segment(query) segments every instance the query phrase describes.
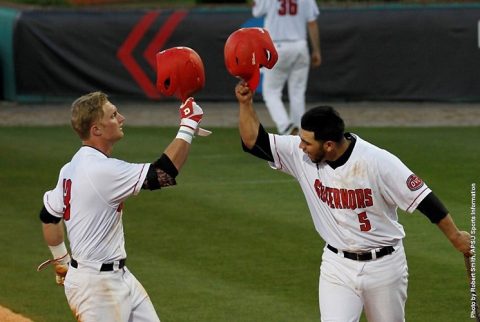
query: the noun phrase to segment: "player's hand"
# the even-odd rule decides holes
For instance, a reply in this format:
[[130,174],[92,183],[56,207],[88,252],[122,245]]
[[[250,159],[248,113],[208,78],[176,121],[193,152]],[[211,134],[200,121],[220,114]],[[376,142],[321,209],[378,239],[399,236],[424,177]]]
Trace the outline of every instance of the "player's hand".
[[42,263],[37,267],[37,271],[41,271],[43,270],[48,266],[52,264],[54,268],[56,280],[57,285],[63,285],[64,283],[65,277],[68,271],[70,260],[70,256],[68,253],[63,256],[59,258],[54,259],[50,259]]
[[190,97],[179,107],[180,121],[180,131],[184,133],[184,135],[180,133],[180,137],[189,143],[191,143],[194,135],[203,136],[207,136],[211,134],[211,131],[200,128],[199,125],[203,117],[203,110],[199,105],[195,103],[194,98]]
[[242,105],[246,104],[247,105],[252,103],[253,97],[253,91],[249,88],[247,83],[245,81],[241,81],[236,85],[235,90],[236,97],[241,106]]
[[203,110],[199,105],[195,103],[194,98],[190,97],[180,106],[179,112],[180,114],[180,126],[186,126],[190,128],[195,131],[197,130],[198,126],[201,121],[203,117]]
[[462,252],[465,256],[469,257],[474,255],[471,248],[471,236],[468,232],[464,231],[460,231],[451,241],[453,245],[458,251]]
[[322,61],[320,52],[318,51],[313,51],[311,55],[311,64],[312,68],[316,68],[320,66]]
[[67,255],[65,258],[58,260],[54,262],[54,268],[56,276],[56,283],[63,286],[66,275],[68,271],[70,259],[70,256]]

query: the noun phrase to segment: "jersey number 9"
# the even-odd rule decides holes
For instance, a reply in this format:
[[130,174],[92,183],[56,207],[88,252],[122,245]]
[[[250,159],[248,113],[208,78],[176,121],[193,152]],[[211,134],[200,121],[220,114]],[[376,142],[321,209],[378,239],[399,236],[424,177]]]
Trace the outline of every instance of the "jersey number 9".
[[64,202],[63,213],[64,211],[63,218],[67,222],[70,218],[70,205],[71,193],[71,189],[72,181],[69,179],[64,179],[63,182],[63,204]]

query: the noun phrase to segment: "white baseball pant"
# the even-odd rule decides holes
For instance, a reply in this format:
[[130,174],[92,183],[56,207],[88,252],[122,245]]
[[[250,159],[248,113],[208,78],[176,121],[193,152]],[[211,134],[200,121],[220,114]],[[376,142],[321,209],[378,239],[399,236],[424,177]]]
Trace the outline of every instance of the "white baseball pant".
[[[306,40],[283,42],[275,42],[275,46],[278,53],[278,61],[272,69],[263,69],[264,77],[263,75],[262,95],[271,117],[275,124],[279,133],[283,135],[292,123],[295,126],[300,127],[301,118],[305,111],[305,96],[310,65],[310,57],[308,49],[308,44]],[[284,86],[288,80],[288,94],[290,110],[290,117],[282,100],[282,94]]]
[[404,308],[407,297],[408,271],[404,249],[401,243],[391,255],[387,255],[375,260],[365,261],[357,261],[346,258],[325,248],[322,258],[319,286],[319,297],[321,318],[321,322],[359,322],[363,308],[368,322],[405,322]]
[[160,321],[157,315],[150,299],[144,288],[131,272],[126,267],[112,271],[104,272],[99,272],[99,265],[91,265],[84,263],[79,263],[78,269],[70,266],[64,284],[66,296],[71,309],[78,321],[87,322],[109,321],[128,322],[151,322]]

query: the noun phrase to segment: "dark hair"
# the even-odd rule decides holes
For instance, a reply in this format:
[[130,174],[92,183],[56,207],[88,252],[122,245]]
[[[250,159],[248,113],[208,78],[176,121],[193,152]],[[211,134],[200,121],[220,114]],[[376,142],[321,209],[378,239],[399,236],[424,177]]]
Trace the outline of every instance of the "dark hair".
[[331,141],[340,142],[344,135],[344,131],[345,127],[344,122],[336,110],[335,110],[330,106],[318,106],[310,109],[302,116],[301,122],[301,126],[303,130],[314,132],[314,138],[318,141]]

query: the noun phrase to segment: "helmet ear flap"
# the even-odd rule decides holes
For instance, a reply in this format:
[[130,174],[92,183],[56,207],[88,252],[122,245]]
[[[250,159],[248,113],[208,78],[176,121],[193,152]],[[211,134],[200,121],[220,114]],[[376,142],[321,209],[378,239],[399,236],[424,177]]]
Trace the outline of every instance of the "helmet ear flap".
[[176,89],[176,85],[175,74],[174,70],[175,70],[174,66],[168,63],[172,58],[170,52],[165,50],[156,54],[157,70],[157,77],[156,86],[160,93],[165,96],[172,96]]
[[275,65],[278,60],[278,54],[275,48],[273,46],[273,50],[266,48],[264,50],[267,63],[265,65],[266,68],[271,69]]
[[273,42],[267,30],[260,28],[256,28],[255,32],[257,37],[256,46],[257,50],[263,53],[261,61],[261,65],[269,69],[273,68],[278,60],[278,54],[275,47]]
[[262,28],[241,28],[230,35],[225,43],[224,54],[225,64],[229,73],[236,77],[240,77],[247,82],[251,90],[255,90],[259,83],[260,73],[259,68],[264,67],[271,69],[276,63],[278,59],[278,54],[269,35],[268,31]]

